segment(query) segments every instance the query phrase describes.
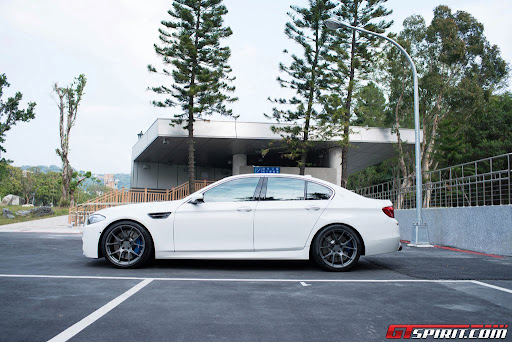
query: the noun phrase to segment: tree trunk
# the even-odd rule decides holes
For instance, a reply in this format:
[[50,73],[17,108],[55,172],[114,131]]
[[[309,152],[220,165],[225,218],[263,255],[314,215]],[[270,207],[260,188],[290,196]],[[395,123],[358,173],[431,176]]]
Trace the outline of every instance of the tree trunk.
[[341,181],[340,186],[344,188],[348,187],[347,186],[348,178],[348,158],[349,136],[349,125],[347,119],[344,124],[343,135],[343,143],[341,149]]
[[70,132],[76,120],[77,112],[83,93],[86,82],[85,76],[82,73],[78,78],[74,79],[78,82],[76,85],[76,89],[74,89],[74,82],[71,86],[64,88],[59,88],[57,83],[54,84],[54,90],[59,99],[58,106],[60,113],[59,131],[60,135],[60,149],[56,149],[56,153],[61,159],[63,165],[62,176],[62,192],[61,205],[69,205],[68,200],[70,192],[70,184],[72,176],[72,169],[68,158],[69,152]]
[[[195,179],[195,152],[194,147],[193,126],[194,120],[193,116],[193,112],[189,109],[188,130],[188,171],[189,191],[189,195],[195,191],[194,187]],[[189,97],[192,99],[190,101],[193,105],[193,97]]]
[[[356,36],[356,32],[354,29],[352,32],[350,62],[349,85],[347,91],[347,97],[345,105],[344,123],[343,132],[343,140],[342,153],[341,160],[342,165],[341,170],[341,182],[340,186],[346,189],[348,178],[348,152],[350,120],[350,113],[353,89],[354,87],[355,65],[355,52]],[[358,22],[357,14],[352,25],[357,26]]]
[[[437,132],[439,124],[443,117],[442,112],[442,108],[441,103],[443,98],[442,94],[437,95],[436,103],[434,109],[434,113],[432,116],[432,122],[428,136],[425,133],[426,122],[425,118],[427,113],[424,113],[424,122],[423,126],[424,130],[424,134],[422,150],[422,161],[421,165],[422,173],[431,170],[432,165],[433,161],[434,149],[436,142]],[[427,188],[424,194],[423,202],[423,206],[427,208],[430,207],[431,200],[432,194],[431,184],[427,184]]]
[[307,161],[307,157],[308,151],[306,150],[304,150],[301,155],[301,159],[299,167],[299,174],[301,175],[305,175],[305,168]]
[[403,99],[404,94],[405,90],[405,81],[402,81],[402,88],[395,110],[395,124],[397,140],[399,155],[399,161],[400,167],[402,174],[403,180],[400,186],[397,198],[397,209],[402,209],[404,206],[404,197],[406,190],[411,184],[409,174],[405,160],[405,154],[402,143],[400,131],[399,108]]
[[[69,206],[69,197],[71,174],[70,166],[68,158],[69,144],[69,136],[72,124],[72,118],[70,113],[65,114],[66,107],[64,101],[67,90],[60,88],[55,83],[54,90],[57,94],[59,98],[59,102],[58,105],[60,113],[59,129],[60,137],[60,150],[57,148],[57,153],[61,159],[62,163],[62,193],[60,203],[61,206]],[[66,117],[67,121],[64,121]]]
[[316,38],[315,47],[315,54],[311,70],[310,90],[308,98],[308,105],[305,117],[305,123],[303,135],[303,140],[304,144],[303,149],[301,155],[301,160],[299,166],[299,175],[305,175],[305,168],[307,163],[307,159],[308,151],[307,142],[309,139],[309,134],[311,114],[313,108],[314,94],[314,90],[316,82],[316,69],[318,64],[319,46],[319,41],[318,43],[319,35],[319,28],[317,28],[315,32],[315,40]]
[[68,204],[69,198],[68,200],[70,187],[69,167],[69,163],[67,160],[67,156],[66,158],[63,154],[62,160],[63,164],[62,177],[62,192],[61,201],[60,201],[62,205],[67,206]]
[[[73,188],[70,187],[69,190],[70,206],[75,206],[75,201],[76,203],[77,205],[79,201],[79,193],[78,194],[78,199],[76,202],[75,199],[75,192],[79,187],[79,186],[84,180],[88,178],[89,177],[81,177],[77,182],[75,187]],[[71,180],[71,175],[73,174],[70,174],[70,178]]]
[[75,204],[74,191],[71,191],[70,194],[70,205],[72,208]]
[[200,26],[200,22],[201,8],[199,3],[196,12],[195,41],[194,40],[195,47],[195,54],[193,57],[193,61],[192,65],[190,86],[189,91],[191,92],[189,96],[188,121],[187,130],[188,128],[188,169],[189,191],[189,195],[195,191],[195,160],[194,137],[193,133],[194,117],[194,94],[192,93],[195,83],[196,71],[197,63],[197,55],[198,45],[199,39],[198,34]]

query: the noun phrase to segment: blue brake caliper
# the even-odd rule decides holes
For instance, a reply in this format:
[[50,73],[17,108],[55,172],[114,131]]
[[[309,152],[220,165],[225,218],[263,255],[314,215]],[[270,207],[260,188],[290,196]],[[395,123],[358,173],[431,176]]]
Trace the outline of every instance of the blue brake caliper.
[[[353,252],[354,248],[353,250],[354,246],[353,248],[353,242],[351,241],[348,245],[347,243],[347,247],[351,248],[350,251]],[[348,252],[347,255],[349,255]]]
[[140,236],[135,242],[137,245],[135,249],[134,248],[134,252],[138,254],[141,248],[140,245],[142,241]]

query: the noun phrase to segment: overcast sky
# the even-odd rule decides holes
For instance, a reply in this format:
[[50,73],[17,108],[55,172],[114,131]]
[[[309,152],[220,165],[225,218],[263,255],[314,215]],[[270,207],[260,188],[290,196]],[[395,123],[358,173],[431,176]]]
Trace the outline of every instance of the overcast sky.
[[[166,19],[171,0],[134,1],[129,0],[0,0],[0,73],[6,73],[11,86],[4,95],[4,99],[15,91],[22,91],[25,100],[37,102],[35,119],[27,123],[20,123],[7,133],[5,157],[14,161],[14,165],[61,165],[55,151],[59,144],[58,123],[58,111],[51,87],[56,81],[62,86],[69,84],[75,76],[84,73],[88,80],[76,125],[71,134],[71,163],[74,168],[101,173],[130,173],[131,150],[141,130],[145,132],[156,118],[169,117],[180,108],[163,110],[154,108],[150,103],[155,96],[145,88],[158,84],[158,80],[146,71],[146,64],[159,64],[152,48],[158,37],[157,30],[162,19]],[[276,80],[278,63],[283,60],[282,49],[291,46],[283,32],[290,4],[305,4],[306,0],[224,0],[229,12],[225,19],[235,34],[226,41],[232,49],[231,64],[236,81],[236,95],[240,99],[232,108],[242,121],[264,121],[263,113],[269,113],[272,107],[266,98],[279,96],[280,90]],[[491,43],[499,46],[506,61],[512,63],[512,0],[471,0],[433,1],[389,0],[386,6],[394,11],[392,18],[395,22],[390,31],[398,32],[405,17],[414,14],[421,14],[430,23],[433,8],[442,3],[456,10],[468,11],[485,25],[485,35]]]

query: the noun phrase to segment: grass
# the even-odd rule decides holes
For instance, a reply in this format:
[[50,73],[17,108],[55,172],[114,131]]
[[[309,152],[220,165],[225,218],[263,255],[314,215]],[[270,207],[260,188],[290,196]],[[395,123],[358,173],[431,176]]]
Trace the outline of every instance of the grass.
[[[35,207],[10,206],[0,206],[0,225],[4,225],[14,223],[30,221],[34,220],[47,218],[65,215],[68,215],[70,209],[68,208],[53,207],[54,214],[45,216],[38,217],[30,215],[24,217],[16,214],[17,211],[24,210],[28,210]],[[10,219],[3,217],[2,213],[3,208],[7,208],[12,212],[15,217],[14,219]]]

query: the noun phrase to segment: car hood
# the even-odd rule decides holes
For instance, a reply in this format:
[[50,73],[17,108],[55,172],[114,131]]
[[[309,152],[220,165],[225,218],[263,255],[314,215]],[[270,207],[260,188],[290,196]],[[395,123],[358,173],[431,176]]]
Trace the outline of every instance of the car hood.
[[132,216],[139,214],[161,213],[166,212],[171,212],[175,210],[182,204],[183,200],[174,200],[176,201],[154,202],[150,202],[133,204],[121,205],[114,207],[103,209],[97,212],[98,213],[108,217],[111,216],[116,216],[129,214]]

